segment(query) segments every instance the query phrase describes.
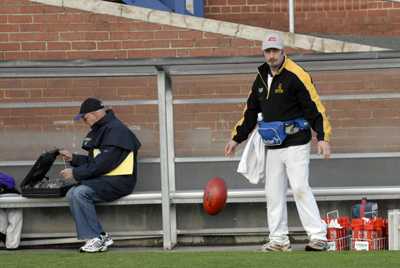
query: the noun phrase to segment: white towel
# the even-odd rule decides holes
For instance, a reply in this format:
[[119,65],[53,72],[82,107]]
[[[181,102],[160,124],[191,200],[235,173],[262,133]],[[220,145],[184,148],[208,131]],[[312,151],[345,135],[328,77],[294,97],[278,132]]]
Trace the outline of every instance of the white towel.
[[265,171],[265,146],[262,140],[262,138],[258,132],[257,127],[253,132],[248,140],[241,157],[237,170],[237,172],[243,175],[250,183],[255,184],[259,183],[260,181],[264,181]]

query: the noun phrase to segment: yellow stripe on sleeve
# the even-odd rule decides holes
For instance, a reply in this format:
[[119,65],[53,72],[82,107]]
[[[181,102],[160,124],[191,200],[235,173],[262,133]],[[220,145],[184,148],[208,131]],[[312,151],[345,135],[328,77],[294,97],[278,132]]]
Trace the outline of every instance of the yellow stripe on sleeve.
[[286,69],[293,73],[299,78],[306,88],[310,95],[312,100],[316,105],[318,112],[322,114],[323,120],[323,121],[324,140],[329,142],[332,131],[331,126],[326,114],[326,110],[324,106],[320,100],[320,98],[314,85],[312,82],[310,75],[306,72],[301,67],[291,60],[292,59],[287,58],[285,65]]
[[[237,134],[237,127],[241,126],[244,120],[244,115],[247,109],[247,102],[243,110],[241,119],[236,123],[234,128],[233,129],[231,133],[231,138],[233,139]],[[252,91],[253,90],[250,90],[248,96],[249,97]]]

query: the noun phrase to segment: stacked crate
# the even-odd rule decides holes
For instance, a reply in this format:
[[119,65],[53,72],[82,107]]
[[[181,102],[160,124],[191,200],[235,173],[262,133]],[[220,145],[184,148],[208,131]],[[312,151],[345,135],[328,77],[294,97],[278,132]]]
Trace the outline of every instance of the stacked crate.
[[350,225],[350,221],[348,217],[344,217],[332,218],[327,217],[325,220],[327,225],[327,232],[328,246],[329,246],[328,250],[333,251],[338,251],[349,250],[350,248],[351,230]]
[[379,217],[372,218],[358,218],[352,219],[351,227],[352,229],[352,237],[351,250],[364,250],[368,251],[377,250],[382,250],[387,249],[388,232],[387,234],[388,227],[387,220]]
[[[378,214],[377,203],[371,202],[367,202],[367,198],[363,198],[360,203],[353,206],[352,209],[352,218],[345,216],[339,217],[339,212],[336,210],[328,213],[324,220],[327,225],[327,230],[328,250],[334,251],[353,250],[361,251],[362,250],[370,251],[375,250],[383,250],[388,248],[388,220],[377,216]],[[397,226],[397,233],[399,229]]]

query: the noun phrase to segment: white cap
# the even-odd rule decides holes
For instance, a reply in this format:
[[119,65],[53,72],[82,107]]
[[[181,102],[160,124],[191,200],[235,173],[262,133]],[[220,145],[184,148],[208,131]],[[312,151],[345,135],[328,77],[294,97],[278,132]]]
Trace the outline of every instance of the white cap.
[[276,33],[270,33],[272,34],[268,34],[262,43],[262,50],[265,50],[270,48],[274,48],[282,50],[284,47],[282,38],[280,34]]

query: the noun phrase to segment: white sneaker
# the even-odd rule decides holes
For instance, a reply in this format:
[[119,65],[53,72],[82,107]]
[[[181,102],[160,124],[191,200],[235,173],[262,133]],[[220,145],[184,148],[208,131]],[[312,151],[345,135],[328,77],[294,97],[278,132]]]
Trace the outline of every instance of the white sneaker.
[[96,252],[103,252],[107,250],[107,246],[105,245],[104,240],[98,237],[96,237],[86,241],[85,245],[80,248],[80,251],[83,252],[93,253]]
[[105,233],[105,235],[100,235],[100,237],[103,241],[105,246],[108,247],[114,244],[114,242],[109,234],[110,233]]
[[290,243],[291,242],[284,244],[280,244],[273,242],[268,242],[262,246],[261,251],[268,252],[288,252],[292,251],[292,249]]

